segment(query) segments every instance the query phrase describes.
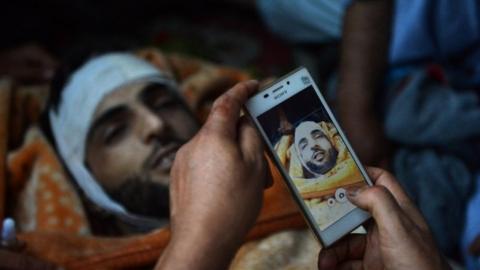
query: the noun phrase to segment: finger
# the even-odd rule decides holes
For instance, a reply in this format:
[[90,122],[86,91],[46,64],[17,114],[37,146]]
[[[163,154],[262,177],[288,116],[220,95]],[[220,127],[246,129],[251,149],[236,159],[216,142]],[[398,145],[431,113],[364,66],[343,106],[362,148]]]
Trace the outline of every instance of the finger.
[[363,269],[363,261],[361,260],[352,260],[354,261],[349,261],[341,264],[338,269],[341,270],[359,270]]
[[393,196],[387,188],[381,185],[377,185],[372,187],[366,187],[355,190],[348,190],[347,195],[350,202],[367,211],[372,215],[379,230],[390,235],[401,235],[401,232],[405,232],[411,229],[411,221],[409,217],[405,215]]
[[270,169],[269,168],[268,163],[264,155],[262,158],[262,160],[263,168],[265,176],[264,180],[264,184],[263,188],[266,189],[267,189],[273,185],[273,180]]
[[420,212],[401,186],[398,181],[396,181],[395,177],[388,172],[382,169],[373,167],[368,167],[367,170],[372,180],[377,185],[383,186],[388,189],[404,212],[419,226],[428,228],[428,227]]
[[188,157],[191,150],[191,142],[185,144],[176,152],[174,161],[172,167],[170,171],[169,198],[170,202],[170,216],[172,220],[178,214],[180,210],[176,208],[177,204],[175,200],[182,195],[181,191],[185,189],[186,182],[180,180],[184,179],[181,174],[184,174],[186,170],[181,166],[188,162]]
[[280,172],[279,174],[278,169],[275,164],[272,160],[272,157],[266,152],[264,152],[265,161],[267,162],[267,169],[268,173],[267,183],[266,189],[267,188],[274,185],[275,177],[280,177]]
[[264,188],[268,185],[269,170],[268,170],[266,161],[264,157],[264,146],[256,130],[252,125],[246,117],[242,117],[240,121],[239,128],[239,139],[240,151],[242,155],[244,160],[251,164],[252,168],[258,172],[262,173],[262,179],[264,182]]
[[264,158],[266,166],[266,180],[265,189],[272,187],[274,182],[273,177],[269,164],[268,157],[265,153]]
[[239,125],[238,138],[242,154],[244,158],[255,159],[263,158],[264,146],[257,131],[246,117],[241,117]]
[[229,90],[215,101],[213,105],[209,116],[203,128],[218,134],[218,135],[230,138],[236,138],[236,132],[238,120],[240,116],[240,112],[243,105],[249,96],[255,92],[258,86],[258,82],[253,80],[239,83]]
[[400,185],[395,179],[395,177],[388,172],[382,169],[374,167],[367,167],[367,171],[373,182],[377,185],[381,185],[387,188],[392,194],[398,202],[404,202],[409,203],[411,202],[408,196]]
[[337,269],[341,264],[349,261],[354,260],[362,259],[365,251],[366,243],[366,235],[350,235],[344,239],[335,244],[331,247],[327,249],[321,250],[318,260],[318,269]]

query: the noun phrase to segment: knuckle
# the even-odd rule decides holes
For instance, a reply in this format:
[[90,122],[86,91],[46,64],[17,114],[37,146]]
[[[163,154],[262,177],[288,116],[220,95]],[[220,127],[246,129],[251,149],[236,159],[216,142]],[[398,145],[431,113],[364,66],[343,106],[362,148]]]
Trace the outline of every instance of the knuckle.
[[373,186],[367,190],[367,192],[366,196],[368,196],[370,200],[374,201],[376,202],[383,201],[388,198],[388,190],[383,186]]
[[216,108],[218,106],[226,102],[228,98],[228,96],[226,96],[225,94],[221,96],[216,99],[213,104],[212,108]]
[[186,152],[187,145],[185,145],[181,147],[177,150],[175,157],[175,160],[180,160],[184,159],[185,155],[185,150]]
[[199,131],[196,135],[196,140],[201,140],[205,137],[210,133],[211,133],[211,127],[208,125],[204,125]]
[[212,109],[212,114],[217,115],[215,116],[225,117],[229,115],[231,104],[231,99],[230,97],[225,95],[215,101],[213,106]]
[[242,98],[237,95],[235,95],[230,93],[228,94],[227,95],[229,99],[230,103],[229,105],[232,106],[236,105],[239,106],[242,104]]
[[196,139],[200,144],[204,143],[207,139],[212,138],[216,133],[214,132],[212,127],[208,125],[205,125],[200,132],[198,132]]
[[385,181],[391,182],[394,177],[391,173],[387,171],[382,169],[380,175],[380,176],[384,182]]
[[246,85],[245,82],[238,82],[233,88],[243,92],[243,91],[247,91],[248,90]]
[[183,158],[187,157],[189,151],[190,153],[191,149],[198,139],[198,137],[196,136],[191,139],[191,140],[184,144],[177,150],[177,154],[175,155],[179,155]]
[[383,172],[384,176],[390,179],[394,178],[394,177],[389,171],[383,170]]

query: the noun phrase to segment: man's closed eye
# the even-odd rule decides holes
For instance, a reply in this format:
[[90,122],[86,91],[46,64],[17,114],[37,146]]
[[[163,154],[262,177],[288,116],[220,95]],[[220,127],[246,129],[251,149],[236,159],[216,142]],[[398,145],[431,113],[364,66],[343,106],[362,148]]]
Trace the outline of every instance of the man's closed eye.
[[307,140],[304,138],[300,140],[299,145],[301,150],[305,149],[307,146]]
[[113,124],[109,125],[103,130],[102,135],[102,140],[104,144],[108,145],[112,145],[121,140],[122,136],[123,137],[127,131],[127,125],[122,123],[116,123],[118,124]]

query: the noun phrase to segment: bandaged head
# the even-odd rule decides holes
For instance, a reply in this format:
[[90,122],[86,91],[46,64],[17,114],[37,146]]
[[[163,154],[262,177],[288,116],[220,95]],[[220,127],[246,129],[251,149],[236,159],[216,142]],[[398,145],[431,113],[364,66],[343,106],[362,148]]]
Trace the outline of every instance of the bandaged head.
[[57,110],[51,109],[49,113],[50,124],[58,151],[66,166],[87,198],[100,208],[119,217],[126,222],[136,226],[140,225],[147,230],[163,225],[166,222],[152,218],[138,215],[131,213],[120,204],[109,197],[96,180],[85,163],[87,137],[97,105],[101,102],[104,97],[116,90],[131,84],[140,83],[156,83],[168,85],[171,90],[176,88],[175,82],[168,76],[164,74],[147,62],[129,53],[110,53],[91,59],[73,74],[63,90]]
[[329,139],[320,126],[320,125],[312,121],[304,121],[297,126],[295,130],[294,141],[295,150],[304,169],[313,176],[319,176],[325,174],[336,165],[337,151]]

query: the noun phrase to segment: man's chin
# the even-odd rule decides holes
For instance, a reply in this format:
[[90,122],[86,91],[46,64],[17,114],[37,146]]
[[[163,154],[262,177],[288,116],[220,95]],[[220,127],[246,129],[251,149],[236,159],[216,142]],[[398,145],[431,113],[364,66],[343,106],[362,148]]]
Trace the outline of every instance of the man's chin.
[[311,167],[320,169],[321,170],[325,168],[326,166],[327,168],[327,161],[325,161],[319,162],[315,161],[310,163]]
[[310,171],[316,174],[321,175],[328,173],[334,166],[336,164],[329,165],[328,162],[317,163],[315,162],[311,162],[307,165]]

